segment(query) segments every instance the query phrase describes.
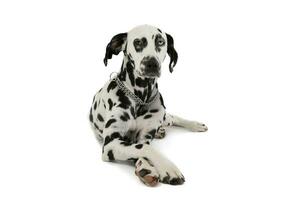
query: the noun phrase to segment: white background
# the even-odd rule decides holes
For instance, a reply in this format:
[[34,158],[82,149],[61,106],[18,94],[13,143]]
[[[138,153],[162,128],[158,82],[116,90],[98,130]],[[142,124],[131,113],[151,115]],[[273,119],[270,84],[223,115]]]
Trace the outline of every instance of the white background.
[[[66,1],[60,0],[38,1],[23,1],[3,0],[0,4],[0,199],[114,199],[205,199],[263,199],[282,200],[283,172],[282,90],[283,80],[283,13],[282,1],[241,0],[233,1],[149,1],[145,0],[141,1]],[[186,178],[186,183],[180,187],[161,184],[154,188],[145,187],[134,174],[134,169],[130,166],[102,162],[101,157],[101,148],[89,126],[87,115],[95,92],[107,81],[111,72],[120,70],[122,54],[109,61],[109,65],[106,69],[102,62],[107,44],[113,35],[127,31],[140,23],[154,25],[171,34],[175,40],[175,46],[179,54],[179,60],[174,72],[170,74],[168,68],[168,57],[165,61],[159,85],[169,112],[181,115],[186,118],[205,122],[210,130],[206,133],[191,133],[181,129],[170,129],[166,138],[152,143],[178,166]]]

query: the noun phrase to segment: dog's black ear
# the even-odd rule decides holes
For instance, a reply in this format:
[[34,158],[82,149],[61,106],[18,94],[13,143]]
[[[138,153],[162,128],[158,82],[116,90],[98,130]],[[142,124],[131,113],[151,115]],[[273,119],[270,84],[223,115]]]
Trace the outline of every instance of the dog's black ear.
[[166,33],[167,39],[167,52],[170,58],[169,69],[171,73],[173,72],[173,68],[174,68],[177,62],[178,58],[178,54],[174,47],[174,41],[172,36]]
[[127,33],[121,33],[116,35],[115,35],[108,44],[106,48],[106,51],[104,61],[105,66],[107,66],[107,63],[108,59],[111,59],[113,54],[116,55],[118,55],[122,49],[124,44],[125,44],[127,37]]

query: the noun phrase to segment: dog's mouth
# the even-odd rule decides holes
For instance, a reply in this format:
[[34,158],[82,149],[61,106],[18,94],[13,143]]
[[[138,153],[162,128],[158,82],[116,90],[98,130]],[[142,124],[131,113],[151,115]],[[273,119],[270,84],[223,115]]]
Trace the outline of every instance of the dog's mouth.
[[156,77],[160,77],[160,71],[156,72],[149,72],[144,74],[144,76],[152,78]]
[[156,78],[160,77],[161,73],[160,70],[156,71],[149,71],[141,70],[143,71],[138,71],[138,74],[141,76],[148,78]]

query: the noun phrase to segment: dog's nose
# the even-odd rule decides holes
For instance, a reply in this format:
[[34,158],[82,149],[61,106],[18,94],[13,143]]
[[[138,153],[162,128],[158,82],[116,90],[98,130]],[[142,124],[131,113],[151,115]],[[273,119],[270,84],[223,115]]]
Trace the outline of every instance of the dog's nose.
[[159,71],[159,63],[156,58],[152,57],[150,58],[143,62],[143,63],[145,67],[145,71],[151,73]]

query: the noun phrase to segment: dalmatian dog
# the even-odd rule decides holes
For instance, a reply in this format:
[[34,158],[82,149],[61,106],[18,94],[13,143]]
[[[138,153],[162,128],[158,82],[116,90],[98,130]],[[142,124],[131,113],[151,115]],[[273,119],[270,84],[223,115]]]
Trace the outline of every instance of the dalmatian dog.
[[136,168],[135,173],[140,179],[144,183],[149,186],[153,186],[160,182],[173,185],[179,185],[184,183],[185,179],[179,169],[169,160],[150,145],[151,141],[156,138],[164,138],[165,134],[165,127],[172,126],[176,126],[183,127],[191,131],[198,132],[207,131],[207,127],[202,123],[186,120],[176,116],[167,113],[162,96],[158,89],[157,81],[161,74],[161,65],[168,53],[170,58],[169,69],[171,73],[177,62],[178,55],[174,47],[174,42],[172,36],[155,27],[146,25],[136,27],[127,33],[121,33],[114,36],[107,46],[104,61],[105,66],[107,66],[108,61],[113,55],[117,55],[122,51],[124,54],[123,61],[120,72],[110,79],[94,96],[92,105],[90,110],[89,119],[96,133],[97,137],[101,139],[103,145],[102,154],[103,161],[130,161],[134,162]]

